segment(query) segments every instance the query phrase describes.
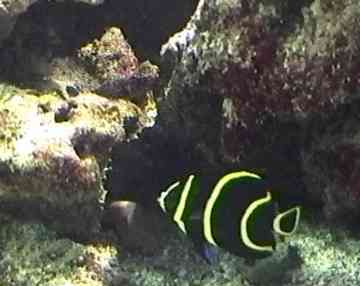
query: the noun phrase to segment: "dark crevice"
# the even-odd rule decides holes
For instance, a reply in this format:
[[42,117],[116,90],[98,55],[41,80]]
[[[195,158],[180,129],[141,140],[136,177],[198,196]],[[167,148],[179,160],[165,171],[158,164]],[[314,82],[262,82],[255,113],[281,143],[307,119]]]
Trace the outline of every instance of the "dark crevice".
[[159,52],[161,47],[171,35],[180,30],[190,18],[196,7],[198,0],[176,1],[178,0],[166,1],[157,0],[149,2],[145,0],[123,1],[109,0],[98,6],[93,6],[83,3],[77,3],[69,1],[61,2],[38,1],[26,10],[27,11],[18,17],[17,22],[9,38],[3,42],[0,52],[0,74],[4,77],[18,83],[46,74],[46,63],[57,57],[73,56],[80,47],[96,38],[100,38],[106,29],[112,26],[121,28],[140,61],[149,59],[155,63],[159,63]]

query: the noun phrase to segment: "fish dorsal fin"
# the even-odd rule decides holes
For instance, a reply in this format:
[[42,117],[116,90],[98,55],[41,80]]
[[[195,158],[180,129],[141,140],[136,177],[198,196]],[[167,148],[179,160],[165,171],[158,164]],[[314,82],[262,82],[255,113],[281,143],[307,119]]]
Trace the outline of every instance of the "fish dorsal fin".
[[300,218],[301,211],[299,206],[296,206],[286,211],[279,213],[275,218],[273,222],[273,228],[275,232],[281,235],[286,236],[292,235],[296,230],[298,226]]
[[248,227],[248,223],[251,217],[256,211],[258,209],[271,202],[272,197],[270,192],[266,192],[266,196],[256,200],[249,205],[241,219],[240,226],[240,236],[243,242],[246,246],[247,247],[253,250],[264,252],[271,252],[274,250],[272,245],[257,245],[251,238],[249,234]]

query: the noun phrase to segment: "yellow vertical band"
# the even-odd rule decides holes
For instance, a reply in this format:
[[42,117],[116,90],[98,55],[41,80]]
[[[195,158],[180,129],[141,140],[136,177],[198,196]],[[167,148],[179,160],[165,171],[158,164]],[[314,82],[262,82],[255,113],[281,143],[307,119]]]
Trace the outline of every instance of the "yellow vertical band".
[[258,251],[267,251],[272,252],[274,247],[270,246],[261,246],[254,243],[251,239],[248,233],[248,221],[250,217],[257,208],[271,201],[271,196],[270,192],[267,192],[265,197],[262,198],[255,201],[249,205],[241,219],[240,228],[240,236],[244,244],[249,248]]
[[261,177],[255,174],[249,172],[243,171],[239,171],[241,172],[234,172],[226,175],[219,180],[212,192],[206,203],[204,212],[204,216],[203,231],[205,237],[208,242],[214,245],[217,245],[213,236],[211,224],[212,213],[214,205],[218,198],[225,185],[230,181],[238,178],[245,177],[250,177],[254,178],[261,179]]
[[185,233],[186,233],[186,227],[182,219],[182,216],[186,207],[186,204],[189,193],[191,189],[192,182],[194,178],[194,175],[190,175],[181,194],[176,210],[174,214],[173,219],[177,224],[181,230]]

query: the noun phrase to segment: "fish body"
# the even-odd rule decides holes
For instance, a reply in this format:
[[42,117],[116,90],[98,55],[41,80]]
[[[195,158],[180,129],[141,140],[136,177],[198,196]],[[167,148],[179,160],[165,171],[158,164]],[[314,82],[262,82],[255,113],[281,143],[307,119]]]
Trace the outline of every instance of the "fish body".
[[194,243],[196,249],[205,260],[210,261],[208,244],[222,248],[238,256],[253,259],[268,257],[275,250],[276,242],[275,233],[281,236],[291,235],[296,229],[299,222],[300,212],[300,207],[292,205],[280,206],[273,198],[272,192],[263,178],[256,174],[244,171],[238,171],[229,173],[220,178],[211,189],[206,187],[198,176],[190,175],[185,180],[175,182],[159,195],[158,201],[163,211],[170,216],[182,231],[189,236]]

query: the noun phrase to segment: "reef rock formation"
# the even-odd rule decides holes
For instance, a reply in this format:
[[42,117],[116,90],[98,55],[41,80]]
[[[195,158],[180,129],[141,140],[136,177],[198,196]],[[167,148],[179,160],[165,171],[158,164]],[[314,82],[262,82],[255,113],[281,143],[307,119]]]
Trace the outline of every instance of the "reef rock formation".
[[[145,58],[145,54],[155,55],[159,58],[158,52],[162,43],[190,17],[197,1],[155,1],[148,5],[148,1],[139,0],[131,2],[79,0],[81,1],[0,1],[0,79],[4,84],[0,86],[1,161],[0,166],[0,212],[8,212],[21,218],[38,218],[64,233],[80,238],[90,238],[98,230],[104,192],[101,181],[112,145],[121,146],[138,136],[144,128],[152,126],[157,115],[153,92],[158,86],[159,69],[147,60],[143,62],[137,58]],[[132,42],[137,49],[135,54],[127,41]],[[158,28],[166,22],[165,26]]]
[[[358,147],[356,123],[358,118],[356,106],[359,98],[360,72],[358,57],[360,53],[359,5],[357,1],[279,1],[211,1],[200,1],[194,15],[184,30],[172,37],[162,50],[162,79],[167,85],[159,106],[159,117],[157,126],[144,135],[138,149],[132,144],[132,154],[140,154],[133,162],[141,160],[146,163],[135,166],[142,169],[142,174],[151,174],[151,178],[136,175],[126,178],[126,183],[135,182],[137,189],[147,193],[150,197],[182,173],[197,172],[228,168],[244,168],[267,174],[273,180],[274,188],[299,198],[309,207],[322,207],[327,218],[333,218],[345,213],[355,216],[360,214],[360,202],[358,198],[357,153]],[[121,174],[111,174],[108,185],[127,184],[119,178]],[[114,171],[122,164],[119,159],[123,151],[114,149]],[[153,174],[161,174],[157,179]]]
[[[115,144],[121,144],[137,137],[142,130],[153,125],[156,114],[156,107],[152,97],[151,85],[145,86],[138,83],[151,81],[153,85],[157,78],[157,68],[149,63],[139,64],[129,46],[118,29],[113,28],[108,30],[101,39],[97,40],[80,50],[78,57],[83,59],[69,58],[58,60],[59,65],[48,76],[50,82],[63,82],[68,84],[58,84],[64,88],[57,91],[48,85],[46,91],[27,90],[9,86],[4,84],[1,90],[0,109],[0,210],[22,218],[39,218],[56,229],[79,239],[90,239],[99,229],[104,190],[102,186],[102,179],[111,148]],[[107,95],[102,95],[92,92],[92,86],[102,87],[100,79],[105,84]],[[119,92],[118,82],[129,88],[123,93]],[[85,69],[84,65],[91,66],[91,73]],[[76,84],[85,78],[79,89]],[[103,54],[111,55],[104,60]],[[133,77],[137,79],[134,84]]]
[[[195,142],[200,142],[224,159],[234,162],[241,167],[264,170],[269,176],[275,178],[275,184],[287,192],[297,192],[315,202],[324,204],[327,217],[336,217],[340,212],[360,215],[360,207],[357,168],[358,148],[356,123],[358,119],[356,108],[360,93],[360,68],[358,58],[360,54],[359,5],[358,1],[314,1],[285,1],[205,1],[199,4],[197,13],[184,31],[174,37],[162,50],[167,62],[176,62],[164,98],[173,103],[186,119],[184,124],[188,134],[195,136]],[[327,154],[324,162],[319,154]],[[204,122],[212,122],[210,129]]]
[[[1,75],[34,88],[41,88],[42,92],[3,86],[0,95],[0,211],[23,218],[39,218],[57,230],[77,238],[95,238],[98,231],[102,212],[102,225],[112,227],[121,239],[121,246],[143,250],[156,249],[153,258],[130,256],[121,263],[113,251],[102,264],[126,273],[126,280],[122,275],[112,284],[161,285],[168,283],[214,285],[317,285],[324,283],[358,285],[360,274],[357,267],[359,242],[349,238],[348,232],[337,230],[333,232],[318,225],[302,225],[290,241],[282,243],[270,260],[245,269],[239,258],[223,253],[219,265],[211,268],[200,262],[185,237],[148,227],[156,222],[156,209],[149,213],[147,207],[154,206],[159,192],[181,176],[196,173],[212,180],[227,170],[246,169],[265,174],[273,181],[274,189],[301,199],[306,211],[317,205],[327,219],[348,222],[359,219],[360,211],[359,180],[359,51],[359,2],[354,0],[257,1],[253,0],[202,0],[191,20],[182,32],[172,37],[162,50],[161,83],[165,91],[153,96],[152,91],[158,90],[158,68],[147,62],[140,64],[119,29],[110,28],[103,35],[103,27],[115,21],[114,16],[128,1],[108,1],[80,15],[99,15],[110,7],[115,10],[104,17],[76,17],[79,12],[72,3],[38,2],[22,18],[0,52]],[[24,280],[22,269],[15,269],[16,276],[10,271],[23,254],[13,247],[12,239],[7,236],[8,227],[2,226],[1,240],[7,256],[0,263],[11,283]],[[167,18],[155,17],[149,11],[164,1],[139,1],[129,10],[138,12],[131,29],[140,39],[148,30],[139,29]],[[138,45],[151,47],[144,55],[150,54],[166,33],[160,33],[155,36],[149,32]],[[104,188],[101,182],[111,149],[112,164]],[[42,238],[47,231],[35,226],[36,238]],[[61,261],[50,257],[55,262],[43,274],[48,275]],[[79,258],[75,257],[83,271],[88,256]],[[107,192],[105,213],[101,210],[106,188]],[[103,268],[95,264],[94,272],[102,274]],[[7,260],[14,250],[18,255],[15,260]],[[99,25],[90,27],[85,24],[96,21]],[[70,21],[56,21],[66,15]],[[39,263],[36,251],[36,265],[43,265],[44,259]],[[176,1],[176,3],[193,3],[197,1]],[[156,251],[160,244],[165,251]],[[66,30],[70,26],[80,28]]]
[[[38,81],[45,74],[49,64],[54,58],[66,56],[77,52],[79,48],[101,36],[108,27],[117,27],[122,29],[126,35],[127,40],[136,51],[137,56],[141,61],[149,60],[158,62],[160,48],[174,32],[179,31],[190,17],[195,9],[198,0],[170,1],[155,0],[150,3],[145,0],[126,1],[108,0],[64,0],[57,1],[12,0],[8,1],[0,1],[0,50],[2,66],[0,68],[2,78],[7,71],[18,81],[29,80],[30,71]],[[13,68],[14,64],[22,66],[23,71]]]

